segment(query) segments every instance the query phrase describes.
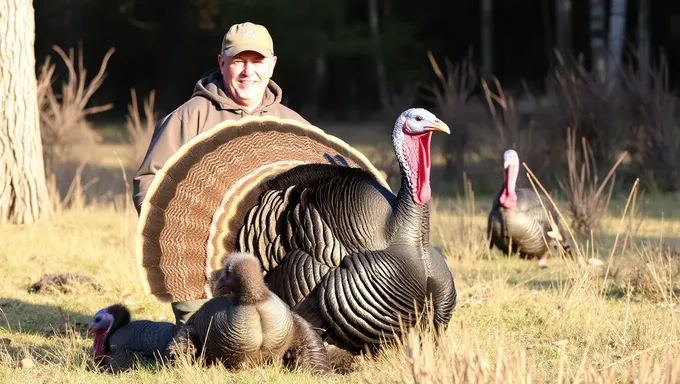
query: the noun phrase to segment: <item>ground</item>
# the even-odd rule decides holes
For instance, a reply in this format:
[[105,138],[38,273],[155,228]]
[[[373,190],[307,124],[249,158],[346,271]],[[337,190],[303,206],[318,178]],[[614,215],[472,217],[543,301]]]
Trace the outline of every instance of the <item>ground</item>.
[[[97,309],[121,301],[131,308],[134,319],[173,320],[170,306],[144,295],[137,270],[134,251],[136,214],[127,196],[132,169],[128,164],[125,145],[104,144],[98,148],[95,166],[86,168],[82,175],[83,185],[98,177],[85,191],[73,191],[68,206],[47,222],[28,227],[1,225],[0,271],[4,277],[0,289],[0,378],[12,378],[12,383],[55,382],[274,382],[490,382],[523,382],[624,381],[626,374],[641,375],[641,382],[656,382],[670,375],[680,376],[680,365],[677,361],[680,341],[680,314],[678,310],[680,237],[680,196],[646,196],[637,203],[641,210],[632,219],[628,213],[621,219],[627,196],[625,192],[614,201],[600,231],[587,239],[578,239],[583,257],[603,260],[604,266],[583,265],[555,254],[550,256],[550,268],[544,270],[531,263],[490,250],[483,236],[491,195],[435,196],[432,211],[432,242],[443,250],[458,288],[458,304],[448,329],[436,350],[430,333],[411,333],[400,345],[374,357],[359,359],[355,372],[313,379],[304,374],[287,372],[275,365],[235,373],[188,364],[171,367],[149,364],[119,376],[92,372],[88,350],[93,340],[84,329]],[[75,284],[67,291],[30,292],[30,287],[45,273],[77,273],[92,277],[94,284]],[[366,152],[385,150],[365,147]]]

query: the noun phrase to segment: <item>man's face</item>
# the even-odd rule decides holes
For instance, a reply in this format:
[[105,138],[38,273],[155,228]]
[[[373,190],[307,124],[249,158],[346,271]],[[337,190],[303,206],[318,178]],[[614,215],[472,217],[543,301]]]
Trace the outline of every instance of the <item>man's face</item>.
[[248,107],[254,108],[261,102],[266,88],[273,73],[277,57],[266,58],[260,54],[252,51],[244,51],[231,58],[222,55],[218,55],[218,60],[221,72],[223,76],[225,89],[230,93],[236,103]]

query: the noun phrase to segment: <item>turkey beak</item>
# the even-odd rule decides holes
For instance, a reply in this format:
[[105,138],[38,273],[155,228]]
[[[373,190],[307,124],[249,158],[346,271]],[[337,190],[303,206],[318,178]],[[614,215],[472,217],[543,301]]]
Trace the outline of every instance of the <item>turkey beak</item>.
[[435,124],[431,126],[426,127],[426,129],[433,131],[438,131],[443,132],[447,134],[450,134],[450,130],[447,124],[442,121],[438,119],[434,121]]
[[504,162],[504,169],[507,169],[509,167],[511,163],[510,164],[510,159],[506,159]]

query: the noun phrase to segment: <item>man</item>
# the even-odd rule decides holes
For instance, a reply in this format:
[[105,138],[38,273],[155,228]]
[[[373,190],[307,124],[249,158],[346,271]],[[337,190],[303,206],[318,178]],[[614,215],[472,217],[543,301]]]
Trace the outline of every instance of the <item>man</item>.
[[[202,132],[210,129],[224,120],[237,120],[248,115],[269,115],[296,120],[308,124],[299,114],[281,104],[282,90],[271,78],[277,60],[273,48],[273,41],[267,29],[263,26],[248,22],[233,25],[224,36],[218,58],[219,68],[199,80],[195,86],[192,98],[158,122],[145,157],[133,180],[133,201],[139,214],[144,197],[156,173],[181,146]],[[184,324],[204,301],[200,300],[171,303],[178,324]]]

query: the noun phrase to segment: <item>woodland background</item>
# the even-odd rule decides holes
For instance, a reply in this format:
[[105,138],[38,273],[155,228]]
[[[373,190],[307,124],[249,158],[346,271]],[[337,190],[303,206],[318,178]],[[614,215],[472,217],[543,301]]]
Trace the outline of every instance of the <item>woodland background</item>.
[[[264,24],[271,32],[279,59],[274,78],[282,87],[288,104],[313,119],[340,119],[363,118],[381,108],[381,93],[400,93],[406,86],[418,83],[429,84],[436,80],[426,54],[430,50],[438,61],[448,57],[454,63],[464,60],[471,51],[472,66],[497,76],[506,89],[520,90],[524,81],[532,90],[543,91],[547,74],[556,64],[554,48],[559,48],[563,55],[582,55],[589,69],[597,38],[605,41],[623,39],[623,53],[637,42],[640,3],[647,3],[645,42],[650,59],[657,59],[661,50],[665,50],[671,69],[680,64],[680,53],[671,48],[680,42],[680,2],[669,0],[590,1],[586,0],[423,0],[416,3],[404,0],[342,0],[332,1],[294,0],[182,0],[169,1],[147,0],[36,0],[34,4],[36,15],[36,58],[39,64],[48,55],[53,55],[52,44],[67,49],[83,42],[85,67],[95,69],[111,46],[117,49],[107,67],[108,77],[92,100],[96,103],[114,102],[114,109],[95,117],[99,119],[123,119],[132,86],[142,93],[156,89],[156,107],[162,114],[171,111],[187,99],[200,76],[216,66],[221,39],[231,24],[248,20]],[[610,35],[617,4],[622,4],[623,30]],[[602,7],[601,26],[592,14],[598,5]],[[376,58],[384,68],[384,75],[377,76]],[[671,71],[671,83],[676,85],[680,78]],[[65,76],[64,68],[57,71]]]
[[[382,132],[403,109],[416,105],[430,107],[454,129],[443,145],[444,166],[434,172],[457,184],[464,172],[490,193],[498,183],[485,181],[490,166],[497,166],[503,150],[513,146],[547,185],[557,188],[561,174],[566,181],[569,164],[569,131],[573,131],[575,157],[582,158],[580,138],[585,138],[592,151],[591,166],[605,172],[625,153],[618,184],[629,188],[638,176],[644,187],[667,193],[680,189],[680,133],[675,89],[680,78],[672,69],[680,65],[680,53],[671,48],[680,42],[680,3],[668,0],[517,0],[509,1],[475,0],[448,1],[436,0],[339,0],[332,2],[304,0],[197,0],[168,2],[124,0],[35,0],[36,28],[35,48],[38,70],[47,58],[54,72],[42,78],[44,84],[53,84],[56,103],[59,98],[58,82],[69,79],[68,68],[56,56],[54,47],[82,49],[82,66],[89,69],[90,94],[79,102],[82,108],[96,107],[55,132],[74,131],[66,141],[63,133],[49,134],[45,118],[41,128],[48,166],[55,153],[74,147],[73,141],[99,140],[97,127],[108,127],[125,135],[123,120],[129,116],[131,98],[154,96],[149,107],[151,120],[158,119],[188,99],[198,78],[215,67],[221,38],[231,24],[248,20],[266,25],[272,34],[279,59],[273,79],[283,87],[284,102],[323,129],[334,123],[342,122],[344,140],[370,122]],[[147,135],[136,141],[140,158],[153,127],[148,127]],[[387,159],[381,166],[388,174],[397,172],[396,163]],[[92,82],[97,66],[106,74]]]

